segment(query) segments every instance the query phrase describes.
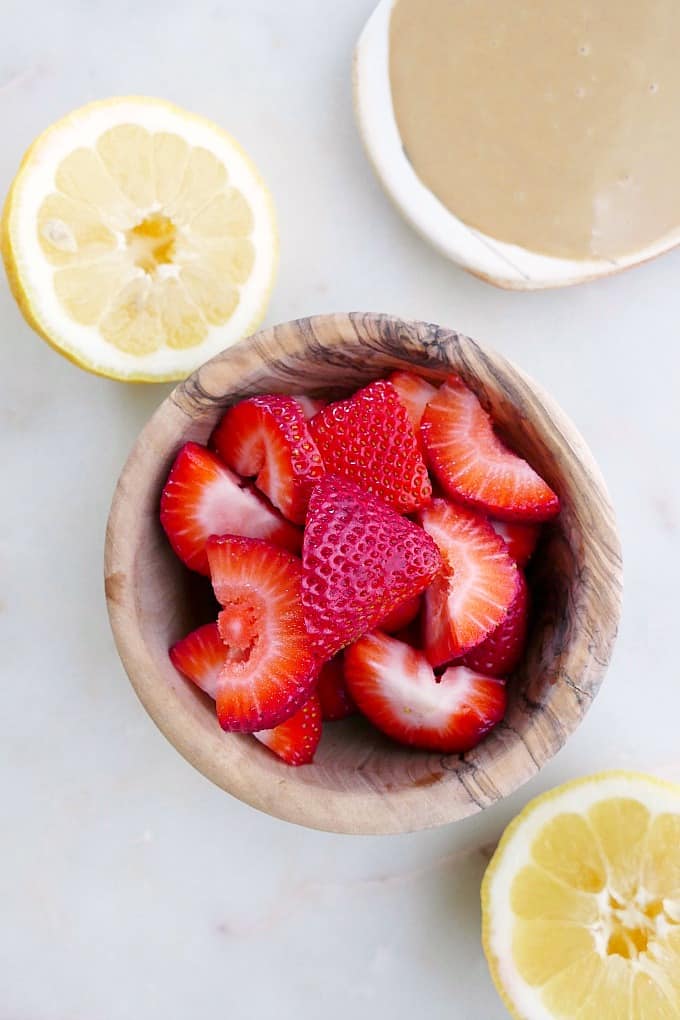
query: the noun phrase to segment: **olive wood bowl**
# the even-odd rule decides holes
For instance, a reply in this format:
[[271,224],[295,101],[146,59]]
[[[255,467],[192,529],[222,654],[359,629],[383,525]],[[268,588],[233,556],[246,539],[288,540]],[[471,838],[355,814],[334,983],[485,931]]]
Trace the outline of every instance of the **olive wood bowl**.
[[[599,469],[575,426],[537,384],[497,353],[452,330],[424,322],[408,322],[389,316],[357,313],[315,316],[268,328],[210,360],[172,392],[141,431],[118,482],[108,522],[105,561],[106,594],[112,628],[123,664],[143,705],[166,737],[189,762],[225,791],[274,816],[316,828],[347,833],[395,833],[450,823],[499,801],[537,773],[579,725],[598,690],[610,658],[621,611],[621,553],[613,509]],[[534,606],[529,644],[523,662],[510,681],[507,717],[476,749],[461,756],[416,751],[391,743],[360,717],[327,724],[313,764],[296,768],[284,765],[253,737],[221,732],[211,700],[175,671],[167,647],[210,616],[207,581],[189,573],[173,554],[159,524],[159,495],[178,448],[190,439],[204,444],[226,407],[245,397],[269,391],[336,397],[400,367],[413,369],[435,382],[455,370],[478,395],[508,442],[544,476],[562,499],[561,515],[546,528],[529,573]]]

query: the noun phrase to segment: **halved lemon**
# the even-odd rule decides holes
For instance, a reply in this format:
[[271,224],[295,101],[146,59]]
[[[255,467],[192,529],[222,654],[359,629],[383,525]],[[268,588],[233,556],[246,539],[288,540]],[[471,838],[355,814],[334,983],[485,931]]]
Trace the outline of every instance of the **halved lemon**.
[[680,787],[636,773],[610,772],[571,782],[533,801],[507,829],[487,870],[482,889],[484,947],[495,984],[512,1015],[523,1020],[674,1020],[680,1017]]
[[254,165],[236,142],[217,125],[166,102],[143,96],[98,101],[77,110],[45,131],[27,151],[6,201],[1,228],[2,250],[11,287],[26,319],[50,344],[84,368],[109,377],[134,381],[158,381],[182,378],[214,354],[251,332],[263,318],[276,270],[278,245],[272,200]]

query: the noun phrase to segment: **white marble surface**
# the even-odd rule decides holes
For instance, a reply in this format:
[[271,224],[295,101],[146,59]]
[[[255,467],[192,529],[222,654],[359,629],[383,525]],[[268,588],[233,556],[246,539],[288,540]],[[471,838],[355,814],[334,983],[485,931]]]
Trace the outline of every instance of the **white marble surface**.
[[133,438],[168,387],[129,387],[88,376],[51,352],[25,327],[3,280],[0,284],[0,416],[2,460],[0,523],[0,1020],[146,1020],[304,1018],[500,1020],[506,1015],[490,983],[479,944],[478,887],[486,859],[483,851],[530,796],[568,777],[609,766],[637,766],[680,778],[680,680],[677,669],[678,567],[680,563],[679,387],[680,251],[618,278],[568,291],[520,295],[498,292],[462,273],[426,247],[397,216],[370,173],[353,125],[350,88],[350,51],[373,0],[320,3],[316,0],[196,0],[182,5],[154,0],[3,0],[0,39],[0,190],[5,191],[25,147],[48,122],[89,99],[128,92],[159,94],[209,115],[229,128],[254,155],[273,188],[280,216],[283,264],[267,321],[332,310],[388,311],[452,325],[499,348],[549,388],[584,431],[608,479],[620,519],[626,564],[625,608],[619,641],[606,684],[581,730],[539,778],[502,805],[456,827],[400,838],[348,838],[306,831],[258,814],[214,788],[180,759],[144,714],[122,672],[109,631],[102,594],[102,538],[111,490]]

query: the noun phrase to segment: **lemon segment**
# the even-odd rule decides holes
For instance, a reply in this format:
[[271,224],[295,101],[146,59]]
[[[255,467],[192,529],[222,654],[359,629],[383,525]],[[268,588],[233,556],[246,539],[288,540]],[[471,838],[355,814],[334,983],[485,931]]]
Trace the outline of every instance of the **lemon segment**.
[[26,155],[5,204],[2,222],[2,249],[11,287],[27,320],[53,346],[85,368],[113,378],[152,381],[182,378],[215,353],[251,332],[262,319],[275,274],[278,242],[271,199],[255,168],[237,144],[214,124],[162,101],[133,97],[94,103],[72,113],[41,135]]
[[641,774],[612,772],[569,783],[533,801],[506,830],[483,880],[482,895],[484,948],[496,987],[513,1016],[522,1020],[669,1020],[680,1016],[680,787]]

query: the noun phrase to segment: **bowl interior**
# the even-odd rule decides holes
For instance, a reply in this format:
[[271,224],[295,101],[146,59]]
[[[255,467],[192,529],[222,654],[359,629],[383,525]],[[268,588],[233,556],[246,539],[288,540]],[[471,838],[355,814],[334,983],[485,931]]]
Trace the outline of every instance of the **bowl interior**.
[[[113,628],[124,664],[143,703],[162,730],[188,759],[223,788],[270,813],[319,828],[355,832],[405,831],[452,821],[502,798],[533,775],[558,750],[589,708],[610,655],[620,612],[620,552],[611,506],[598,470],[573,426],[540,388],[498,355],[483,351],[468,338],[426,323],[407,323],[387,317],[351,315],[302,320],[268,330],[212,360],[172,393],[141,434],[120,480],[109,524],[107,548],[107,593]],[[533,598],[533,614],[528,652],[510,683],[507,719],[475,750],[459,757],[399,748],[358,717],[327,725],[314,764],[294,770],[284,765],[252,738],[221,733],[211,701],[177,673],[168,660],[167,647],[198,624],[215,618],[215,604],[207,581],[186,571],[173,555],[157,519],[160,491],[179,446],[189,440],[205,443],[225,408],[245,396],[269,391],[337,397],[398,367],[412,368],[436,382],[455,370],[474,389],[511,445],[531,462],[562,498],[562,511],[557,521],[547,527],[529,575]]]

